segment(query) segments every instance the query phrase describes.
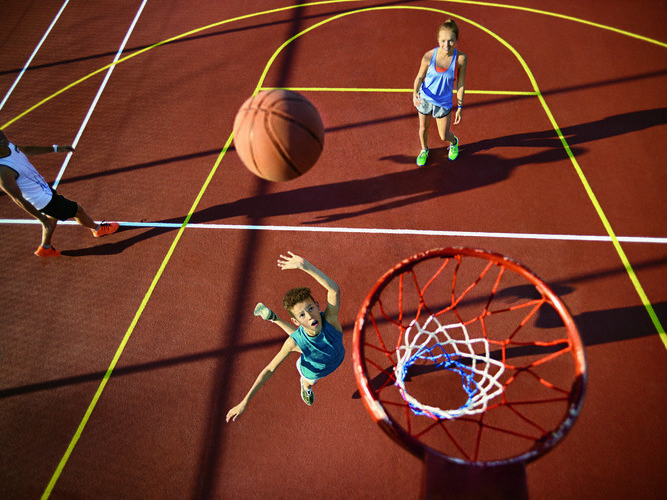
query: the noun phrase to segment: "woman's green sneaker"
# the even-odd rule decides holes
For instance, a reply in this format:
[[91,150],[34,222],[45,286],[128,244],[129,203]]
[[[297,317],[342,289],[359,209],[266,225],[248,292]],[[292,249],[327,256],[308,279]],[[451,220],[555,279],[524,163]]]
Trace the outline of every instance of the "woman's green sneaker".
[[425,165],[428,157],[429,149],[427,148],[423,150],[422,149],[416,160],[416,164],[421,167]]
[[453,161],[454,159],[455,161],[458,156],[459,152],[459,142],[458,137],[457,139],[455,135],[456,140],[455,144],[450,144],[449,149],[448,158]]

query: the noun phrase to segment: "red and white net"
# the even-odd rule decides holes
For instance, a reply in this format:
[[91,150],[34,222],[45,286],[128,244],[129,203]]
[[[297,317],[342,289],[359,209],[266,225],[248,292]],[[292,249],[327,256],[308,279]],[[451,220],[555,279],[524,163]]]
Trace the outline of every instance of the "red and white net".
[[[428,416],[435,419],[452,419],[467,415],[473,415],[486,411],[490,400],[503,393],[503,385],[498,381],[505,368],[503,363],[491,357],[488,342],[484,337],[471,339],[464,324],[441,325],[436,317],[430,315],[422,326],[415,319],[405,332],[404,342],[397,350],[397,362],[394,372],[395,383],[401,395],[415,414]],[[468,396],[464,404],[456,409],[444,409],[423,403],[409,394],[405,381],[409,368],[419,362],[432,363],[434,368],[448,370],[460,376],[462,389]]]

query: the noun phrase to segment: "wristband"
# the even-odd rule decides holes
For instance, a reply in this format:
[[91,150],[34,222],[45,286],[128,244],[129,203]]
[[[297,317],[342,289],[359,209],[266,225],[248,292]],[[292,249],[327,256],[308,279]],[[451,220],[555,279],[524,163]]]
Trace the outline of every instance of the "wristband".
[[58,152],[57,150],[58,146],[54,144],[53,147],[53,151],[57,153]]

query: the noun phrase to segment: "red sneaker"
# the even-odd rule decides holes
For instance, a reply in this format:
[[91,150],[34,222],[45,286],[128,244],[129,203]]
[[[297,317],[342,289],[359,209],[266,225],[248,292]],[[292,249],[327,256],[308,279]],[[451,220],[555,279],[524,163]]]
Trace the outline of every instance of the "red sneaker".
[[98,238],[107,235],[115,233],[119,228],[119,224],[114,222],[115,223],[108,223],[104,222],[99,225],[99,229],[95,230],[91,230],[94,237]]
[[36,255],[42,257],[57,257],[61,255],[61,252],[57,250],[52,246],[51,245],[48,249],[40,245],[40,247],[33,253]]

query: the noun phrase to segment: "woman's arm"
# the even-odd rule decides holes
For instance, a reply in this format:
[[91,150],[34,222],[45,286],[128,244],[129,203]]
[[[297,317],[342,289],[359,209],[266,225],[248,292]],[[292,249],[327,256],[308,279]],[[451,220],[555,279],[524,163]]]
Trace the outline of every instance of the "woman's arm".
[[465,91],[465,80],[467,64],[467,57],[464,53],[459,53],[457,62],[458,66],[457,87],[456,95],[457,101],[457,109],[454,121],[454,124],[458,124],[462,118],[462,108],[464,99]]
[[419,70],[414,82],[413,93],[413,102],[415,106],[420,105],[419,91],[426,76],[432,55],[433,49],[424,55],[421,62]]

